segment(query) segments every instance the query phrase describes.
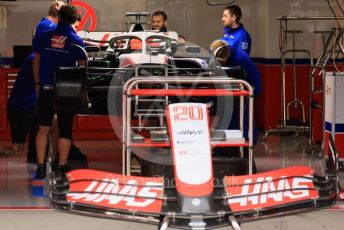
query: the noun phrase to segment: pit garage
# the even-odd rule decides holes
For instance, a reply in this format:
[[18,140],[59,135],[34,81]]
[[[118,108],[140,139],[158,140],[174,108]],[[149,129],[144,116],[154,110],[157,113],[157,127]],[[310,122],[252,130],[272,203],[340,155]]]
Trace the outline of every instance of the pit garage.
[[0,219],[5,229],[66,229],[71,228],[100,229],[225,229],[343,229],[344,203],[343,177],[344,161],[344,106],[340,99],[344,97],[343,39],[344,35],[344,0],[259,1],[239,0],[101,0],[77,0],[61,1],[39,0],[5,0],[0,2]]

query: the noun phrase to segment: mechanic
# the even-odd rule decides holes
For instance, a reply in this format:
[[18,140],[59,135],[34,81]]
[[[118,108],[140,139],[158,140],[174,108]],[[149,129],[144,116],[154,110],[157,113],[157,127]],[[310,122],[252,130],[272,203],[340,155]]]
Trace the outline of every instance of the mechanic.
[[[79,47],[84,47],[84,43],[73,28],[73,24],[77,21],[78,13],[76,7],[69,5],[65,5],[60,8],[59,15],[59,22],[56,29],[48,31],[39,37],[33,48],[35,53],[33,63],[33,70],[36,88],[36,92],[39,93],[39,102],[38,111],[39,129],[36,138],[36,144],[38,164],[36,178],[41,179],[45,177],[45,150],[47,146],[49,130],[51,126],[55,112],[53,108],[53,91],[44,90],[44,86],[54,85],[54,74],[56,69],[60,67],[74,66],[77,62],[80,65],[85,65],[85,61],[86,57],[84,51]],[[57,168],[57,173],[65,173],[71,169],[67,164],[68,155],[71,147],[72,129],[74,113],[63,111],[57,111],[58,126],[59,132],[58,146],[59,156],[59,165]]]
[[[32,52],[24,61],[20,69],[7,103],[7,113],[9,121],[12,142],[12,146],[11,150],[15,156],[22,154],[28,133],[29,131],[29,139],[27,159],[27,163],[35,163],[36,156],[35,143],[34,141],[36,132],[35,133],[36,127],[35,122],[32,121],[35,115],[34,110],[37,99],[35,89],[32,65],[34,55]],[[62,1],[56,1],[50,5],[50,6],[48,15],[40,21],[33,32],[32,43],[44,32],[55,28],[58,21],[58,10],[65,3]]]
[[156,30],[160,32],[167,32],[167,26],[166,28],[167,22],[167,18],[168,18],[166,13],[165,12],[161,10],[156,10],[152,15],[151,20],[152,30]]
[[[260,95],[261,91],[261,83],[260,74],[254,63],[253,63],[248,55],[241,49],[230,48],[228,43],[222,40],[216,40],[211,44],[210,49],[211,53],[215,59],[221,63],[221,65],[231,67],[239,66],[243,69],[246,74],[247,82],[253,87],[254,91],[254,97],[256,98]],[[239,129],[239,123],[240,119],[238,111],[234,109],[232,117],[230,124],[229,129]],[[249,116],[248,106],[246,106],[244,113],[244,136],[247,140],[248,136],[248,132]],[[257,142],[258,136],[258,130],[254,121],[253,139],[254,146]]]
[[223,40],[225,40],[232,49],[242,49],[246,54],[250,55],[251,47],[251,38],[249,34],[245,29],[243,25],[244,24],[239,23],[242,16],[242,12],[239,6],[235,5],[230,5],[225,8],[223,14],[222,20],[224,25],[224,35],[222,39]]
[[[152,15],[151,20],[152,30],[156,30],[160,32],[168,32],[167,27],[167,21],[168,17],[166,13],[165,12],[161,10],[156,10]],[[184,45],[185,43],[186,42],[184,37],[179,35],[178,38],[178,45]]]

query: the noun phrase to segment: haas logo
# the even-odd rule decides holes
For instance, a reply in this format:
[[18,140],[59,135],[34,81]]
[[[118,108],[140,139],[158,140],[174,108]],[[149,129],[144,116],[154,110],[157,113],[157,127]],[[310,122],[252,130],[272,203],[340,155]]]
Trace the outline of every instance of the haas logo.
[[273,177],[259,177],[255,179],[249,178],[245,179],[242,185],[237,186],[233,183],[228,187],[226,189],[229,196],[228,203],[233,211],[243,211],[259,209],[279,205],[291,203],[304,200],[318,198],[318,192],[314,188],[312,180],[309,175],[304,175],[306,176],[292,177],[281,176],[283,177],[274,180]]
[[332,95],[332,91],[330,86],[326,85],[326,95]]
[[51,46],[52,48],[63,49],[65,48],[65,44],[67,37],[65,36],[60,36],[56,35],[51,39],[52,43],[51,41]]
[[[118,179],[105,179],[102,181],[97,181],[87,182],[86,189],[81,189],[85,187],[85,182],[78,186],[74,186],[71,190],[73,190],[68,195],[68,200],[78,202],[91,204],[104,206],[112,208],[127,209],[133,210],[134,209],[143,211],[151,206],[153,206],[162,195],[163,191],[162,183],[152,182],[147,182],[142,186],[138,186],[137,180],[128,180],[124,185],[120,183]],[[73,191],[80,191],[80,189],[84,193],[73,193]]]

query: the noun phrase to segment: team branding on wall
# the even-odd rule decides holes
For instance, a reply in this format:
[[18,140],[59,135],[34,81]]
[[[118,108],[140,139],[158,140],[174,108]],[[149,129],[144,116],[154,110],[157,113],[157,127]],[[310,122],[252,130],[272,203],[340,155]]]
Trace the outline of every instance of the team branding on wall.
[[81,1],[77,0],[72,2],[72,5],[76,6],[79,12],[79,13],[82,17],[78,28],[77,31],[83,31],[81,30],[89,31],[93,31],[96,29],[97,21],[97,16],[93,7],[84,1]]

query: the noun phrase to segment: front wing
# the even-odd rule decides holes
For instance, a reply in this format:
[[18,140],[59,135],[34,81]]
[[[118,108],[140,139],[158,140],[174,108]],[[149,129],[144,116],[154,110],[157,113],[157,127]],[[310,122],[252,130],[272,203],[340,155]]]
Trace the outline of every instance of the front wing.
[[[76,170],[68,173],[65,181],[53,179],[51,192],[52,204],[54,208],[59,210],[94,216],[147,223],[159,225],[165,230],[167,226],[185,229],[209,229],[231,225],[237,229],[236,221],[242,222],[288,214],[303,212],[331,206],[337,202],[337,186],[336,178],[331,176],[323,177],[314,176],[311,168],[303,167],[291,167],[283,169],[252,175],[226,177],[222,180],[214,180],[214,191],[208,201],[211,205],[211,211],[205,213],[201,211],[190,213],[182,213],[179,204],[182,195],[178,194],[174,185],[160,177],[144,177],[126,176],[93,170]],[[196,205],[201,200],[191,197],[192,203]]]

